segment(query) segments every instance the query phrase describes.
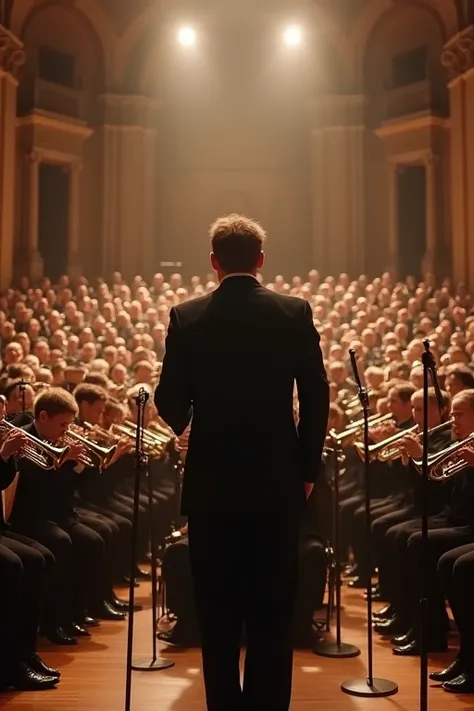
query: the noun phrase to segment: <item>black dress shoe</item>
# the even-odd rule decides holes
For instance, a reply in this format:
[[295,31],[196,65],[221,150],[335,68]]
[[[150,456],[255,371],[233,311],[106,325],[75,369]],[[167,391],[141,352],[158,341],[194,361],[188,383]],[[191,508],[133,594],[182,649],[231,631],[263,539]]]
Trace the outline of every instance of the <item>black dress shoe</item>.
[[180,629],[175,628],[168,632],[158,632],[156,636],[159,640],[172,645],[184,647],[199,647],[200,645],[199,636],[197,632],[196,635],[183,634]]
[[73,622],[66,628],[68,634],[73,637],[91,637],[90,632],[85,628],[78,624]]
[[73,646],[77,644],[77,639],[69,634],[64,627],[58,627],[56,628],[47,628],[44,633],[48,640],[54,644],[64,646]]
[[452,664],[445,669],[439,672],[434,672],[429,674],[429,679],[433,681],[442,683],[446,682],[450,682],[456,679],[464,673],[464,664],[460,659],[455,659]]
[[385,621],[381,621],[375,624],[374,625],[374,631],[383,636],[394,636],[407,633],[407,625],[404,621],[401,616],[396,615],[389,620]]
[[[420,656],[420,644],[418,640],[414,640],[406,645],[393,648],[392,653],[397,656]],[[441,653],[447,651],[447,645],[445,640],[433,640],[428,643],[428,653]]]
[[57,670],[53,668],[48,666],[41,658],[38,654],[34,653],[28,658],[27,663],[30,668],[35,672],[42,675],[55,678],[59,680],[62,674]]
[[442,686],[443,690],[451,693],[460,694],[474,694],[474,677],[467,674],[462,674],[451,681],[446,681]]
[[59,681],[57,677],[47,676],[35,671],[26,663],[23,662],[18,664],[9,672],[2,676],[0,683],[3,688],[7,688],[11,687],[19,691],[40,691],[54,688]]
[[92,615],[97,618],[104,620],[111,621],[121,621],[125,620],[125,614],[117,610],[107,601],[103,601],[91,610]]
[[379,621],[386,620],[390,619],[394,617],[396,612],[394,607],[392,604],[388,604],[376,612],[374,612],[372,616],[374,621]]
[[[384,600],[379,590],[374,588],[372,592],[371,598],[372,602],[383,602]],[[367,600],[367,592],[364,592],[364,596],[363,594],[364,600],[368,601]]]
[[82,621],[81,619],[81,626],[92,627],[92,628],[101,626],[100,625],[100,621],[92,617],[86,615]]
[[391,641],[391,644],[397,647],[401,647],[405,646],[414,640],[416,637],[414,630],[411,629],[405,634],[394,637]]
[[[119,611],[128,612],[130,606],[129,602],[125,600],[121,600],[114,595],[109,601],[112,606]],[[135,602],[133,608],[134,612],[138,612],[142,610],[143,606]]]

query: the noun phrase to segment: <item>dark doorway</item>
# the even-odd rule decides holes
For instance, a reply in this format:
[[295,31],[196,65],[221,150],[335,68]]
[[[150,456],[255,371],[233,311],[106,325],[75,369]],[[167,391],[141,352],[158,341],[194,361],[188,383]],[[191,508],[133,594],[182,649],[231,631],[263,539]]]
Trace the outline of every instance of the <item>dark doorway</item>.
[[399,277],[404,278],[410,275],[420,278],[422,261],[426,251],[426,175],[424,166],[407,166],[399,171],[398,176],[398,246]]
[[39,187],[39,251],[44,261],[44,274],[54,281],[66,272],[68,253],[68,217],[69,195],[69,174],[60,166],[44,163],[40,164]]

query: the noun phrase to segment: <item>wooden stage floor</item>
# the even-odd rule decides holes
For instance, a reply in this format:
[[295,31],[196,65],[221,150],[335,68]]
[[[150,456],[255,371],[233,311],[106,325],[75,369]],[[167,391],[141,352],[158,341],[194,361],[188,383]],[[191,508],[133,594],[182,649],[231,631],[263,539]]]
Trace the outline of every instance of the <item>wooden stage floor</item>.
[[[391,679],[399,683],[399,693],[390,698],[380,699],[353,698],[341,692],[340,683],[349,678],[365,677],[366,651],[364,624],[365,605],[360,592],[350,592],[344,588],[343,641],[355,644],[363,650],[360,657],[347,660],[327,659],[308,653],[296,653],[292,711],[366,711],[414,711],[418,710],[418,659],[398,659],[393,657],[389,643],[375,636],[374,641],[375,676]],[[62,670],[63,678],[57,690],[37,693],[0,694],[0,710],[5,711],[121,711],[124,707],[126,623],[103,623],[94,632],[93,639],[83,641],[71,652],[44,645],[41,650],[46,661]],[[167,671],[133,674],[132,710],[137,711],[204,711],[203,690],[200,675],[200,655],[198,650],[178,651],[163,648],[163,655],[175,662],[175,666]],[[136,615],[135,655],[148,657],[151,650],[151,614],[149,608],[148,586],[142,584],[137,592],[137,601],[147,604],[147,609]],[[460,711],[474,708],[474,696],[454,697],[434,685],[430,685],[430,711]],[[451,643],[452,649],[448,655],[435,655],[430,661],[430,669],[442,668],[452,659],[456,642],[455,637]]]

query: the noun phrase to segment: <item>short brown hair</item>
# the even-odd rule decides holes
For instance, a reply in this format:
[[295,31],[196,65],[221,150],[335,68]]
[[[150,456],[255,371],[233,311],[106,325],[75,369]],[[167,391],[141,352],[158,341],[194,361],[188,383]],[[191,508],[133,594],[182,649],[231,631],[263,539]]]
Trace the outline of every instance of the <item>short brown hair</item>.
[[242,215],[236,214],[230,214],[216,220],[211,226],[210,235],[212,250],[221,268],[227,273],[245,273],[252,272],[256,266],[266,238],[266,233],[260,224]]
[[72,395],[62,388],[53,388],[47,387],[37,398],[34,405],[34,415],[36,419],[44,410],[49,417],[53,417],[60,414],[70,413],[76,416],[78,412],[78,408],[75,400]]
[[405,403],[410,403],[412,396],[416,393],[416,388],[410,383],[402,383],[395,385],[391,388],[396,394],[401,401]]
[[73,395],[78,405],[84,402],[92,405],[99,400],[106,402],[108,397],[107,393],[103,387],[90,383],[83,383],[74,388]]

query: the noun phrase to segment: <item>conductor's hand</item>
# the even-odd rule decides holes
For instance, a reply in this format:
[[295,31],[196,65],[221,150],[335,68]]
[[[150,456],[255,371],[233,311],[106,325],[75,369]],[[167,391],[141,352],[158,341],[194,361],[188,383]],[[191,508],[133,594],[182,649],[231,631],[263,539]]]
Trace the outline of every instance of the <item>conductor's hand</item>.
[[309,482],[304,482],[304,485],[305,497],[307,501],[311,495],[312,492],[314,487],[314,484]]
[[16,431],[13,431],[6,439],[3,443],[0,448],[0,456],[4,461],[8,461],[10,457],[18,453],[21,449],[28,441],[26,436],[24,432],[20,430]]

